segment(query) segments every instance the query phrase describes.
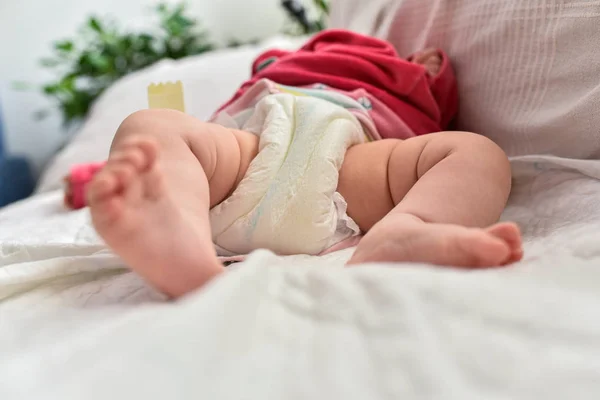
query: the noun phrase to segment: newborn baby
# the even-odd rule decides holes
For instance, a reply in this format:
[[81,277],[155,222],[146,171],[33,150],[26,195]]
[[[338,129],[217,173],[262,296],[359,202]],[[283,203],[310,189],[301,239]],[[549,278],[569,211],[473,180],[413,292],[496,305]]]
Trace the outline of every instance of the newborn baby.
[[109,246],[134,270],[162,292],[175,298],[196,289],[224,271],[215,249],[222,255],[239,255],[261,246],[282,254],[301,253],[320,254],[335,246],[359,243],[348,265],[370,262],[419,262],[468,268],[502,266],[522,259],[521,234],[514,223],[497,223],[509,195],[512,180],[509,162],[501,149],[483,136],[464,132],[444,132],[457,110],[455,81],[446,55],[436,50],[425,50],[403,61],[388,43],[346,31],[330,30],[315,37],[297,52],[269,51],[255,61],[252,78],[206,123],[174,110],[147,110],[134,113],[121,124],[114,138],[109,159],[87,187],[87,198],[95,228]]

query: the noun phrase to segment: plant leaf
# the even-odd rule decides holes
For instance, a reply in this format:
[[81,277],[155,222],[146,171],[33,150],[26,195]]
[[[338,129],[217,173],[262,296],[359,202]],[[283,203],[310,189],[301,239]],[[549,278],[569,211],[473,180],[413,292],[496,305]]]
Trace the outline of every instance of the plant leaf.
[[110,58],[98,52],[89,52],[82,54],[78,62],[80,71],[85,74],[89,74],[90,76],[95,77],[112,72],[112,64]]
[[159,29],[137,32],[125,32],[111,19],[100,18],[93,16],[89,18],[74,37],[54,43],[54,52],[51,57],[41,61],[46,68],[56,68],[60,74],[58,78],[42,87],[44,93],[53,98],[63,117],[64,122],[68,124],[81,119],[87,114],[92,103],[106,88],[122,76],[145,67],[165,58],[180,58],[209,51],[216,47],[211,41],[205,31],[201,30],[199,22],[186,12],[185,2],[168,3],[164,1],[154,8],[159,18]]
[[76,77],[73,75],[67,75],[60,81],[59,86],[62,91],[71,91],[75,89],[75,85]]
[[103,33],[103,29],[101,25],[99,20],[95,17],[91,17],[88,22],[88,26],[93,30],[99,33]]
[[315,4],[323,13],[328,14],[329,14],[329,2],[326,0],[313,0],[313,1]]
[[61,52],[68,52],[66,53],[73,51],[74,47],[74,43],[72,41],[68,40],[62,40],[64,41],[55,42],[53,47],[57,50]]
[[60,91],[60,85],[58,84],[49,84],[43,86],[43,90],[46,95],[54,95]]

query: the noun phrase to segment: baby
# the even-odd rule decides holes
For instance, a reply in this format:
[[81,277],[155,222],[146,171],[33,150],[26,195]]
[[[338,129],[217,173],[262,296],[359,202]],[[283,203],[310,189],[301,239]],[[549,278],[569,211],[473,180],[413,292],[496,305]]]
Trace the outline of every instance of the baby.
[[[302,253],[318,254],[339,243],[354,244],[360,239],[348,266],[369,262],[418,262],[469,268],[502,266],[520,260],[523,254],[519,229],[514,223],[497,223],[507,201],[511,186],[510,164],[502,150],[484,136],[463,132],[442,132],[454,117],[457,105],[456,87],[449,62],[441,51],[425,50],[404,61],[387,42],[344,31],[330,30],[315,37],[297,52],[269,51],[255,60],[253,75],[208,124],[175,110],[144,110],[129,116],[117,130],[107,163],[87,187],[87,199],[95,228],[109,246],[132,268],[156,288],[175,298],[200,287],[224,271],[215,249],[222,255],[242,254],[261,246],[281,254]],[[279,197],[285,205],[281,210],[271,206]],[[297,234],[279,227],[299,226]],[[289,186],[290,178],[299,183]],[[230,217],[234,209],[242,210]]]

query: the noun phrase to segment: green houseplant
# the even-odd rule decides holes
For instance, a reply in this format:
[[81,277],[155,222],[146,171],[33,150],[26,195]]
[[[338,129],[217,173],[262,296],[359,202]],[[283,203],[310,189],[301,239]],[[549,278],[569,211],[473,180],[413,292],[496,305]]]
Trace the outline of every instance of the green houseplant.
[[[45,95],[49,96],[59,109],[66,125],[79,121],[85,117],[94,101],[115,81],[128,74],[146,67],[164,58],[178,59],[211,51],[216,47],[198,20],[188,15],[185,3],[173,5],[159,4],[155,9],[159,22],[158,29],[139,32],[129,32],[120,28],[116,22],[90,17],[75,38],[54,42],[52,56],[41,60],[42,65],[55,73],[56,79],[41,87]],[[325,25],[325,19],[329,9],[327,0],[312,0],[317,11],[316,19],[311,20],[300,2],[281,1],[290,18],[291,25],[287,31],[291,34],[304,34],[313,33],[323,29]],[[252,42],[231,40],[227,47],[233,47]],[[35,114],[41,119],[48,113],[44,110]]]
[[91,16],[81,30],[77,38],[54,42],[53,56],[42,60],[42,65],[56,72],[57,79],[43,86],[43,92],[55,101],[63,116],[66,125],[79,120],[85,116],[94,100],[107,88],[118,79],[132,72],[148,66],[164,58],[177,59],[210,51],[215,47],[197,21],[186,14],[185,4],[169,6],[161,4],[155,8],[159,18],[159,29],[155,32],[124,32],[114,21],[104,21]]

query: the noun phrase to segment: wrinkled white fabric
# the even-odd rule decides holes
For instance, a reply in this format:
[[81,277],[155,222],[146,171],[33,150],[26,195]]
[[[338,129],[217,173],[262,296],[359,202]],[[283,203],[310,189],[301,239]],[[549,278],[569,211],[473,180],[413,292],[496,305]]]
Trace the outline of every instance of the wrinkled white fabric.
[[280,257],[260,251],[204,289],[179,302],[167,303],[117,258],[104,251],[89,222],[88,211],[62,212],[60,192],[37,196],[0,212],[0,399],[221,399],[391,399],[474,399],[547,400],[600,399],[600,162],[526,156],[513,161],[514,187],[504,218],[517,221],[524,231],[526,260],[509,268],[484,271],[464,271],[409,264],[343,269],[351,250],[322,257],[302,256]]
[[[259,248],[267,248],[279,254],[317,254],[343,240],[360,233],[358,226],[345,214],[346,204],[337,190],[339,172],[348,148],[363,141],[364,134],[360,123],[353,114],[341,107],[325,100],[311,97],[299,97],[289,94],[274,94],[261,99],[250,113],[240,121],[239,116],[230,120],[237,120],[237,127],[260,136],[258,154],[251,163],[246,174],[231,196],[211,210],[210,217],[213,239],[221,255],[246,254]],[[224,119],[217,117],[217,122]]]

